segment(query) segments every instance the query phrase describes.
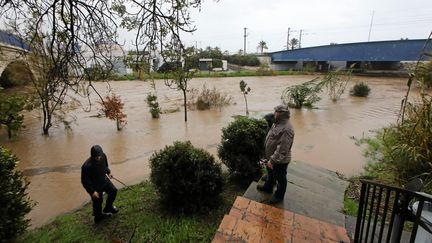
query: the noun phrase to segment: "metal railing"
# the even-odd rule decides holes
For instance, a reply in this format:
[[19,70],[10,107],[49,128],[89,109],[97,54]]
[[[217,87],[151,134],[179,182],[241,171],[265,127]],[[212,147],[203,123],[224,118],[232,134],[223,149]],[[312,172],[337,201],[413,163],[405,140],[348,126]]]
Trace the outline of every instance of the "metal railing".
[[[414,181],[404,189],[396,187],[385,185],[368,180],[360,180],[362,184],[356,225],[354,239],[354,243],[365,242],[401,242],[402,234],[403,231],[409,234],[409,242],[415,242],[416,237],[419,225],[432,234],[425,221],[422,217],[423,209],[425,202],[432,202],[432,195],[416,192],[420,190],[422,184],[421,180]],[[418,201],[417,209],[413,211],[412,202]],[[405,222],[413,222],[407,226],[404,231]]]

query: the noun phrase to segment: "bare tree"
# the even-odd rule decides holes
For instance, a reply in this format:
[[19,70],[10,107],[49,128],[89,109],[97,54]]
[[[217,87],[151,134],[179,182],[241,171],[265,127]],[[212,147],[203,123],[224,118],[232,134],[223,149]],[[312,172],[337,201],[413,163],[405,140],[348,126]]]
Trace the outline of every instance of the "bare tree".
[[187,101],[188,83],[193,77],[194,73],[193,71],[189,71],[185,65],[186,59],[190,57],[194,53],[186,52],[192,49],[185,49],[181,47],[179,43],[173,43],[171,49],[165,51],[165,55],[173,64],[174,68],[173,72],[169,74],[165,80],[165,85],[173,89],[181,91],[183,95],[184,119],[187,123]]
[[[84,70],[89,66],[98,67],[106,74],[112,69],[111,46],[117,44],[117,31],[119,24],[129,30],[136,31],[135,44],[137,51],[142,50],[154,51],[158,44],[162,50],[168,39],[175,39],[180,43],[180,31],[190,32],[196,30],[191,25],[189,13],[190,8],[200,7],[202,0],[114,0],[110,1],[100,0],[69,0],[65,1],[53,0],[0,0],[0,22],[7,24],[13,31],[27,42],[33,50],[39,47],[43,47],[42,58],[47,65],[36,76],[41,75],[36,80],[47,82],[49,79],[49,84],[44,84],[49,94],[40,93],[39,97],[45,97],[56,104],[42,106],[44,113],[43,134],[47,134],[52,122],[50,115],[53,108],[60,109],[69,89],[89,98],[90,90],[94,90],[101,100],[103,100],[89,79],[87,83],[83,78],[93,76]],[[103,75],[101,79],[106,79],[109,75]],[[90,97],[89,101],[91,109]]]

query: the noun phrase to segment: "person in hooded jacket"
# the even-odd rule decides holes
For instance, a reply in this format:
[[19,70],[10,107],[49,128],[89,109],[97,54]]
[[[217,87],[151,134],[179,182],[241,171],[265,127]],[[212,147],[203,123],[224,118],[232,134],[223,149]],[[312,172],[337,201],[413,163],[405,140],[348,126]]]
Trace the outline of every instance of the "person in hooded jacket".
[[[92,202],[93,206],[93,210],[94,222],[97,223],[103,219],[109,216],[118,212],[117,208],[113,206],[117,193],[117,189],[110,180],[112,177],[111,172],[108,165],[107,157],[99,145],[95,145],[91,147],[91,157],[86,160],[82,166],[81,171],[81,182],[86,191],[88,192],[91,197]],[[108,195],[105,207],[102,211],[103,197],[103,192],[106,192]]]
[[279,105],[274,108],[274,123],[267,135],[265,141],[265,153],[267,161],[267,177],[264,184],[259,184],[256,189],[273,194],[273,187],[277,181],[277,188],[275,192],[267,202],[270,204],[275,204],[283,201],[287,184],[287,179],[286,177],[288,164],[291,162],[291,149],[294,139],[294,130],[289,120],[290,114],[288,107],[284,105]]

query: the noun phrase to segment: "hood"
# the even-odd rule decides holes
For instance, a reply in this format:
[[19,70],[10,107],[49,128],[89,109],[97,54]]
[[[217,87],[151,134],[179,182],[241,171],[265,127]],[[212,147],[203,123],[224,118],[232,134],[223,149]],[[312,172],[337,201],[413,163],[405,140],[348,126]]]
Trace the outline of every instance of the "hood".
[[290,117],[290,112],[288,111],[284,111],[286,112],[280,112],[280,113],[276,119],[276,115],[275,117],[275,121],[273,122],[277,123],[280,123],[284,121],[289,119]]
[[95,159],[98,156],[103,154],[103,150],[102,150],[101,146],[97,145],[95,145],[91,147],[91,158]]

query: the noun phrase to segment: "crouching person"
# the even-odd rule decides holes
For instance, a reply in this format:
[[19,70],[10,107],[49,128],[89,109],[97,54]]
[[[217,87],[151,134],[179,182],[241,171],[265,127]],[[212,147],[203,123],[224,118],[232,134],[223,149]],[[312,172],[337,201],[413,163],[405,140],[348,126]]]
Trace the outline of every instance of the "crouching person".
[[[81,171],[81,182],[86,191],[88,192],[91,197],[93,208],[94,223],[98,223],[103,219],[109,216],[118,212],[117,208],[113,206],[117,193],[117,189],[108,178],[112,178],[110,170],[108,166],[107,157],[99,145],[94,145],[91,149],[91,157],[86,160],[82,166]],[[104,209],[102,211],[103,197],[103,192],[106,192],[108,195]]]

